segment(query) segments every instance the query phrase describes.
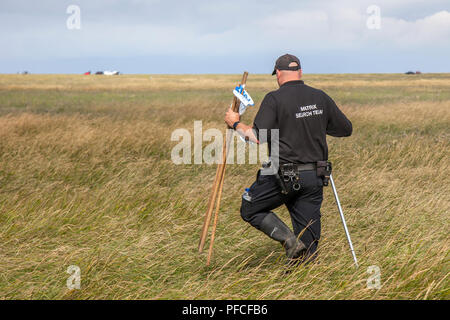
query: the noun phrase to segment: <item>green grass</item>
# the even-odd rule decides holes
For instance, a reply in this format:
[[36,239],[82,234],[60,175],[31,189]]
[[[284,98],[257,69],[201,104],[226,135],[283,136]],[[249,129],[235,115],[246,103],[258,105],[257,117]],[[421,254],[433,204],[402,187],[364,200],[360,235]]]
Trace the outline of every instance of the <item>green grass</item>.
[[[205,267],[206,255],[196,250],[216,166],[205,165],[174,165],[169,157],[176,142],[169,141],[172,131],[183,127],[192,132],[194,120],[203,120],[203,128],[224,128],[223,114],[231,101],[231,92],[240,75],[187,75],[183,76],[129,75],[116,77],[61,75],[0,75],[0,298],[45,299],[391,299],[449,299],[449,220],[450,74],[426,74],[415,76],[388,74],[346,75],[305,75],[305,82],[324,90],[333,98],[354,123],[354,134],[348,139],[329,138],[330,157],[335,167],[334,176],[361,267],[354,268],[331,190],[326,187],[322,213],[322,233],[319,260],[288,275],[284,274],[283,248],[243,221],[239,215],[241,193],[255,178],[258,165],[228,165],[212,264]],[[269,76],[249,74],[248,88],[257,105],[244,116],[244,122],[251,122],[265,93],[276,88],[275,80]],[[68,290],[66,270],[71,264],[81,267],[81,290]],[[378,290],[367,289],[367,266],[380,266],[382,287]],[[276,211],[287,223],[290,217],[284,207]]]

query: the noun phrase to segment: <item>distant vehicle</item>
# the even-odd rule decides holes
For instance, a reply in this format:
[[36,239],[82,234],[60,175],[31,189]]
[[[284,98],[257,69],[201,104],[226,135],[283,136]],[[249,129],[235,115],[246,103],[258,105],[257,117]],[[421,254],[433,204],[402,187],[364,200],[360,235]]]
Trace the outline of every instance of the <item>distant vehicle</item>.
[[105,71],[102,73],[105,75],[119,75],[119,71],[107,71],[109,70]]
[[119,75],[119,71],[112,71],[107,70],[103,71],[98,71],[94,74],[99,75],[109,75],[107,76],[114,75]]
[[91,73],[91,71],[88,71],[83,74],[85,75],[90,75]]
[[417,71],[413,72],[414,71],[407,71],[409,72],[405,72],[405,74],[410,75],[414,75],[421,74],[421,71]]

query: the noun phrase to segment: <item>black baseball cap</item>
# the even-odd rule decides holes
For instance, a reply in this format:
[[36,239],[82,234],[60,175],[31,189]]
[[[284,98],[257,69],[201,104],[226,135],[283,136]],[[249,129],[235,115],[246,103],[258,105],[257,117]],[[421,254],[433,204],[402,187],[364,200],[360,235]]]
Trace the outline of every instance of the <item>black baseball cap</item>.
[[[276,61],[274,69],[272,73],[272,75],[276,75],[276,70],[289,70],[293,71],[301,69],[300,61],[299,60],[296,56],[290,54],[286,54],[281,56],[276,60]],[[288,66],[292,63],[296,63],[298,65]]]

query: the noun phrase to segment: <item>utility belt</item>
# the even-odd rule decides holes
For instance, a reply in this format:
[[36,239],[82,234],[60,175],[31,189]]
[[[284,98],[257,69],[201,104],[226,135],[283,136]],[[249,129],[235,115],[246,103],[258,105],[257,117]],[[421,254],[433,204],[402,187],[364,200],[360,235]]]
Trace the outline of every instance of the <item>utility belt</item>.
[[[322,178],[323,184],[324,186],[328,186],[328,184],[332,168],[331,162],[327,161],[318,161],[315,163],[297,164],[293,163],[281,164],[279,170],[274,174],[280,184],[281,190],[283,194],[288,194],[288,188],[287,184],[292,184],[292,189],[296,191],[300,190],[301,186],[300,181],[300,172],[305,171],[310,171],[315,170],[318,177]],[[270,162],[268,165],[270,166]]]

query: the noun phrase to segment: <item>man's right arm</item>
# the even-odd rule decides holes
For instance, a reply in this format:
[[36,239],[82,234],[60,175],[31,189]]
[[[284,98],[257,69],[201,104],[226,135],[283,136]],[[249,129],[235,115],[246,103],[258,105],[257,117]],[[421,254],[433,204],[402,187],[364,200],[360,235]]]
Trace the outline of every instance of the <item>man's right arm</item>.
[[335,103],[328,95],[324,93],[324,95],[326,102],[328,114],[327,120],[327,124],[326,133],[329,135],[337,137],[344,137],[352,135],[352,124],[350,120],[345,116]]

